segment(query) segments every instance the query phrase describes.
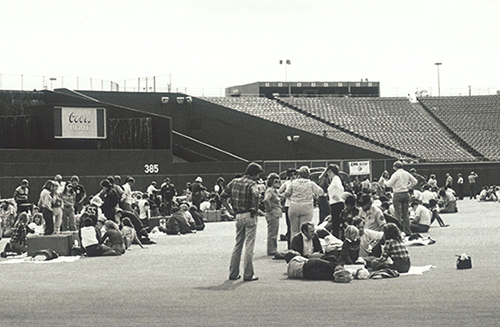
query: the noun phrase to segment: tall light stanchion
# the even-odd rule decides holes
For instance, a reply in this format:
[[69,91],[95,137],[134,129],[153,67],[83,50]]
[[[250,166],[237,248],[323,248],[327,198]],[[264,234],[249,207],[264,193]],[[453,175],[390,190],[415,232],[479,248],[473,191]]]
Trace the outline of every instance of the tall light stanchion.
[[285,66],[285,81],[288,85],[289,91],[289,95],[291,98],[291,86],[288,82],[287,73],[287,65],[291,65],[291,60],[287,59],[286,61],[281,60],[279,61],[280,65],[284,64]]
[[439,66],[443,64],[440,62],[436,62],[435,64],[437,67],[438,83],[438,96],[440,96],[440,71]]

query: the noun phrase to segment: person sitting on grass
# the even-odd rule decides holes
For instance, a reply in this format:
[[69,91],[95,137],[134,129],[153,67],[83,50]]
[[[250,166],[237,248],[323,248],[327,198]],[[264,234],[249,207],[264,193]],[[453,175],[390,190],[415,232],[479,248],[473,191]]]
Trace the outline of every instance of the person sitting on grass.
[[104,224],[106,231],[102,238],[102,242],[111,248],[111,249],[120,254],[125,254],[125,249],[122,235],[117,224],[114,221],[108,220]]
[[369,263],[378,257],[380,257],[382,253],[383,240],[384,232],[374,231],[369,229],[365,229],[364,219],[359,217],[355,217],[353,221],[353,226],[357,227],[360,237],[360,241],[359,256]]
[[451,190],[452,189],[441,189],[439,192],[439,198],[438,203],[440,208],[440,213],[454,213],[458,212],[456,198]]
[[130,219],[128,218],[123,218],[122,221],[123,226],[122,227],[121,232],[125,249],[129,249],[130,247],[133,243],[138,244],[141,248],[145,248],[144,247],[140,240],[137,236],[136,230],[134,228]]
[[32,218],[32,219],[31,223],[28,224],[28,228],[33,231],[34,234],[37,235],[43,235],[45,226],[44,225],[43,215],[40,213],[35,213]]
[[431,226],[436,219],[441,227],[449,227],[449,225],[444,223],[438,212],[439,210],[436,199],[435,201],[433,198],[429,203],[429,210],[431,211],[432,215],[430,223]]
[[430,226],[432,213],[431,211],[424,206],[420,204],[419,200],[413,199],[410,203],[410,228],[412,233],[424,233],[428,232]]
[[8,252],[14,252],[18,254],[24,253],[28,251],[27,242],[27,233],[31,230],[27,227],[28,219],[28,214],[25,212],[21,212],[18,216],[17,220],[14,225],[13,230],[13,234],[11,238],[9,243],[7,243],[4,250],[1,254],[2,257],[6,257]]
[[83,222],[83,227],[79,230],[80,243],[85,250],[88,257],[103,256],[117,256],[122,254],[115,251],[109,247],[105,245],[101,244],[100,239],[98,232],[94,226],[92,218],[87,217]]
[[316,235],[315,227],[313,223],[308,221],[303,223],[300,229],[302,231],[294,236],[291,242],[291,250],[297,251],[302,256],[308,258],[319,258],[323,256],[323,250],[317,234]]
[[355,226],[349,225],[345,230],[345,237],[340,254],[340,259],[338,263],[340,265],[360,263],[365,263],[363,259],[359,257],[360,249],[360,237],[359,230]]
[[373,202],[371,196],[366,194],[362,194],[358,199],[358,205],[361,209],[358,215],[365,220],[365,227],[372,230],[377,231],[382,231],[382,227],[386,222],[384,214],[381,209],[373,205]]
[[2,237],[11,237],[13,233],[13,229],[15,222],[16,210],[13,204],[7,200],[1,200],[0,203],[0,240]]
[[[371,265],[375,271],[376,270],[387,268],[396,270],[400,273],[405,273],[409,271],[411,264],[409,252],[401,236],[401,231],[394,223],[387,223],[383,228],[385,242],[382,255],[380,258],[373,260]],[[390,257],[392,263],[388,262]]]

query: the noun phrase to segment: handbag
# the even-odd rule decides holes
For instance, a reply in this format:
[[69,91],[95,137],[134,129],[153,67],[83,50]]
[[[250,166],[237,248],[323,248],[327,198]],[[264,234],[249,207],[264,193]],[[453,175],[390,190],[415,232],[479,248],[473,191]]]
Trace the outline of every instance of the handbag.
[[472,266],[471,257],[467,255],[465,253],[459,256],[457,255],[458,258],[456,263],[457,269],[468,269],[472,268]]

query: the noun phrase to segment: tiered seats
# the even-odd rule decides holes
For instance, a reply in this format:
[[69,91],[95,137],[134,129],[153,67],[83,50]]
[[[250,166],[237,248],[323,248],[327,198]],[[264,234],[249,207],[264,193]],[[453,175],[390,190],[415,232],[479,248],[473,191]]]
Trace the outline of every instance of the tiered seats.
[[445,131],[440,128],[417,105],[411,103],[405,98],[341,98],[333,97],[313,98],[301,97],[299,98],[285,98],[281,100],[305,111],[316,115],[326,120],[371,139],[430,161],[471,161],[475,158],[464,149]]
[[500,95],[490,95],[488,96],[471,96],[428,98],[420,98],[419,101],[438,119],[450,128],[455,133],[472,147],[490,160],[500,160],[500,146],[498,142],[500,138]]
[[317,120],[278,103],[277,101],[262,97],[236,97],[232,98],[226,97],[204,97],[200,99],[222,106],[248,114],[280,124],[314,134],[324,136],[337,141],[393,157],[402,157],[399,153],[376,145]]

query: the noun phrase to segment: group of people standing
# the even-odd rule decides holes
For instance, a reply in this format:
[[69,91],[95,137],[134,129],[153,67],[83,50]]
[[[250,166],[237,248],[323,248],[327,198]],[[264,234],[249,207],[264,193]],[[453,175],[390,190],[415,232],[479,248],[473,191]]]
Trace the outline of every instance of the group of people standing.
[[[287,225],[286,241],[288,250],[296,250],[306,257],[323,249],[315,239],[318,234],[330,242],[343,244],[362,241],[364,249],[362,253],[372,252],[374,244],[381,240],[386,232],[397,245],[388,242],[387,251],[378,250],[378,260],[387,259],[392,251],[402,255],[403,261],[396,264],[401,271],[407,271],[409,267],[409,254],[403,247],[403,236],[428,232],[430,224],[436,219],[442,227],[446,227],[439,214],[450,208],[454,194],[450,185],[432,193],[432,201],[425,197],[426,189],[431,187],[426,181],[415,177],[416,171],[407,172],[400,160],[393,163],[393,174],[384,174],[384,180],[378,182],[385,189],[381,196],[368,187],[358,194],[354,194],[349,186],[342,178],[339,166],[334,164],[329,165],[316,182],[310,179],[310,170],[306,165],[296,169],[287,169],[286,180],[282,181],[277,173],[268,174],[266,183],[267,189],[260,196],[258,180],[263,168],[255,163],[250,163],[244,176],[233,179],[225,188],[221,196],[224,204],[236,216],[236,242],[231,260],[229,279],[239,279],[239,264],[244,247],[246,251],[244,262],[244,280],[256,280],[253,269],[252,259],[255,240],[255,233],[259,211],[259,200],[264,205],[267,225],[267,255],[274,255],[278,254],[278,239],[279,221],[284,211]],[[311,223],[315,205],[319,206],[320,216],[319,226],[315,226]],[[455,209],[447,212],[457,212],[455,200]],[[347,260],[345,255],[342,260]],[[389,230],[385,231],[386,225]],[[336,259],[338,264],[339,255]]]

